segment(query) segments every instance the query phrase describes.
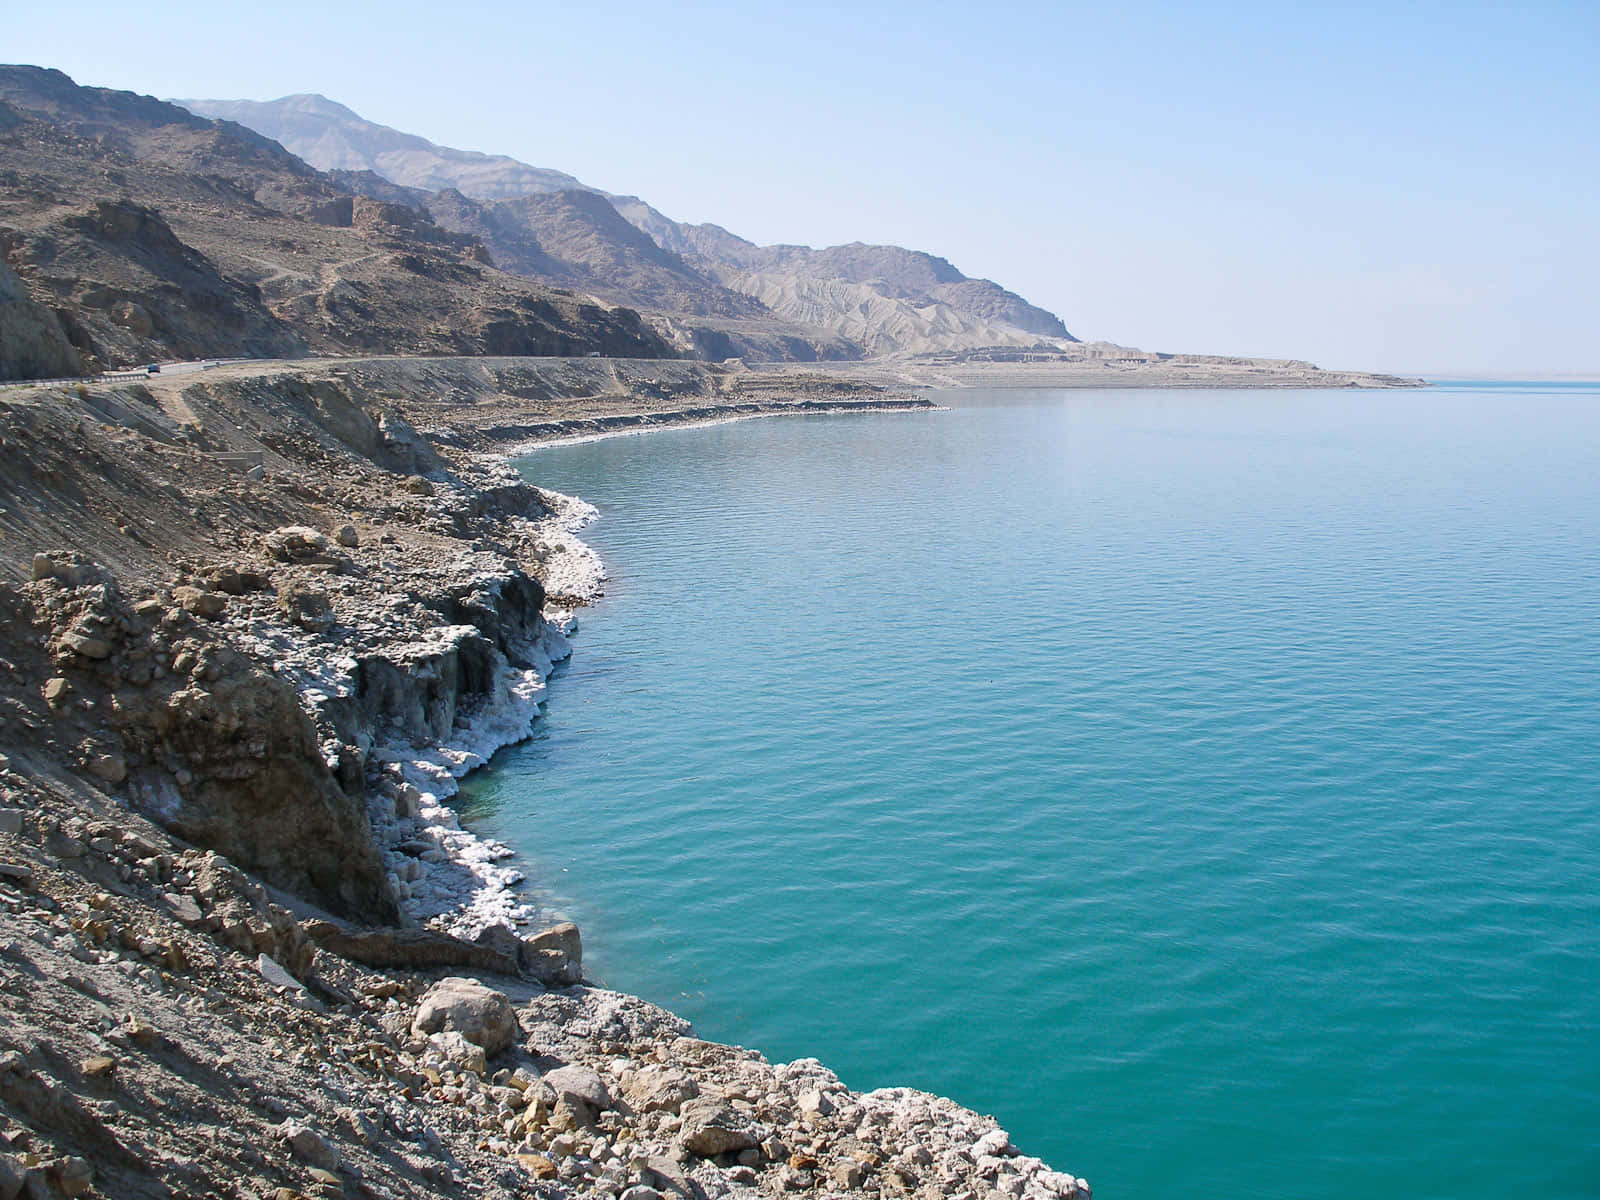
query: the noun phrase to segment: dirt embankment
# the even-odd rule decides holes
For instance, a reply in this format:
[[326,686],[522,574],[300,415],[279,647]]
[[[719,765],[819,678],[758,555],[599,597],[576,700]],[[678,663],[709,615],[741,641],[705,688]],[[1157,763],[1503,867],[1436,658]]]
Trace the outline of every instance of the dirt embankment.
[[[392,360],[227,368],[118,388],[15,389],[0,394],[0,990],[0,1200],[40,1196],[629,1196],[629,1200],[827,1194],[1070,1197],[1085,1185],[1019,1153],[991,1121],[919,1092],[852,1093],[816,1062],[771,1065],[755,1053],[697,1041],[682,1021],[641,1001],[582,985],[579,933],[519,907],[501,850],[460,829],[444,801],[450,778],[526,727],[550,661],[566,650],[540,582],[567,554],[563,500],[528,486],[484,450],[623,422],[913,402],[828,379],[786,381],[685,363]],[[488,893],[473,929],[451,920]]]

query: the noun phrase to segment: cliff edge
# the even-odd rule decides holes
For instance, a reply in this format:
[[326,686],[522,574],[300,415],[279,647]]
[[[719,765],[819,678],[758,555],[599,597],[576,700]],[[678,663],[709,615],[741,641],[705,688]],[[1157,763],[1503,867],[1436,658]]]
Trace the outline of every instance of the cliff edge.
[[904,1088],[855,1094],[815,1060],[773,1065],[756,1052],[705,1042],[673,1014],[583,981],[580,933],[526,903],[508,852],[461,829],[446,801],[456,776],[529,729],[551,661],[567,652],[561,614],[599,581],[570,535],[581,506],[526,484],[493,453],[533,439],[761,413],[927,405],[860,385],[659,361],[366,359],[296,365],[250,364],[120,386],[28,387],[0,391],[0,672],[0,989],[0,1196],[600,1196],[652,1200],[792,1194],[1074,1197],[1087,1185],[1019,1152],[993,1120]]

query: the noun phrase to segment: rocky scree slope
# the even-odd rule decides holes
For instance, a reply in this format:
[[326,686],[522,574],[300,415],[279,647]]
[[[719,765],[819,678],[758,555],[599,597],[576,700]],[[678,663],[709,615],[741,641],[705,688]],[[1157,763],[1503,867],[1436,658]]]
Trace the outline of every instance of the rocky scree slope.
[[747,374],[690,363],[375,359],[291,370],[254,365],[118,388],[28,388],[0,397],[0,900],[0,1197],[105,1196],[592,1196],[694,1200],[785,1195],[1074,1197],[1086,1186],[1019,1153],[991,1120],[915,1091],[851,1092],[815,1061],[773,1065],[754,1052],[703,1042],[680,1020],[641,1001],[582,984],[578,931],[562,924],[530,936],[496,923],[469,940],[415,922],[443,897],[503,885],[424,787],[515,728],[484,737],[483,716],[511,716],[525,730],[540,660],[560,651],[539,577],[560,578],[571,508],[486,459],[484,450],[567,421],[661,418],[773,401]]
[[494,269],[480,240],[442,229],[414,206],[357,194],[251,130],[131,93],[78,86],[62,73],[34,67],[0,67],[0,289],[18,295],[22,308],[0,318],[0,378],[82,373],[170,358],[298,356],[309,353],[518,354],[606,354],[653,357],[679,353],[631,311]]
[[[632,304],[678,321],[662,327],[704,358],[720,350],[756,357],[835,359],[870,353],[916,353],[994,345],[1051,345],[1074,340],[1059,319],[988,280],[969,279],[943,259],[898,247],[855,244],[819,250],[798,246],[759,247],[717,226],[679,224],[638,198],[601,192],[566,175],[528,166],[509,158],[452,150],[365,120],[325,97],[300,95],[267,102],[189,99],[178,102],[196,112],[239,121],[275,139],[316,166],[370,174],[417,193],[454,191],[464,198],[415,196],[443,225],[481,237],[503,266],[546,280],[580,286],[610,300]],[[611,214],[618,214],[651,239],[657,254],[648,254]]]

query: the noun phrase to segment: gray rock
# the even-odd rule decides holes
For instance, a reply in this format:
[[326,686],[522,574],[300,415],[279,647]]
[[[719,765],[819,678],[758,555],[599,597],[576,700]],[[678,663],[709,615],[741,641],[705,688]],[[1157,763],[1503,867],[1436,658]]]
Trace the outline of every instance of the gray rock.
[[303,561],[326,556],[329,546],[327,537],[315,529],[303,526],[284,526],[265,535],[263,542],[267,554],[282,561]]
[[486,1056],[494,1056],[512,1045],[518,1028],[514,1011],[506,994],[490,989],[477,980],[459,977],[447,977],[430,988],[419,1004],[412,1022],[412,1034],[421,1036],[447,1031],[456,1032],[483,1049]]
[[730,1106],[709,1098],[698,1098],[684,1103],[679,1114],[682,1121],[679,1140],[684,1149],[694,1154],[706,1157],[727,1153],[733,1153],[758,1145],[761,1139],[753,1122]]
[[334,537],[339,545],[349,548],[355,548],[359,546],[360,540],[358,532],[353,525],[345,524],[340,526],[335,530]]
[[569,1065],[546,1073],[543,1077],[544,1082],[554,1090],[559,1098],[578,1101],[598,1111],[609,1109],[614,1102],[604,1082],[593,1069],[577,1065]]
[[280,1135],[289,1145],[295,1156],[312,1167],[328,1171],[336,1171],[341,1163],[337,1149],[315,1130],[288,1120],[279,1130]]
[[60,645],[65,649],[82,657],[95,660],[103,660],[110,657],[114,649],[112,643],[104,639],[74,631],[69,631],[60,638]]
[[266,954],[259,954],[257,961],[257,968],[261,975],[271,986],[287,988],[298,991],[305,991],[305,986],[282,966]]
[[427,1040],[430,1046],[454,1066],[481,1076],[487,1072],[486,1057],[482,1047],[467,1040],[460,1032],[449,1030],[429,1034]]
[[6,808],[0,810],[0,834],[15,836],[21,833],[23,825],[23,813],[20,809]]
[[175,918],[183,924],[192,926],[199,923],[204,917],[197,902],[190,896],[173,893],[169,893],[164,897]]

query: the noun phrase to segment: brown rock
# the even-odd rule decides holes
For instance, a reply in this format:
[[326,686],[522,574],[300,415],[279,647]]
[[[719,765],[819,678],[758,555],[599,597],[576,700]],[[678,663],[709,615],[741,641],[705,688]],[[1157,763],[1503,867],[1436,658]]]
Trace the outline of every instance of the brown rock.
[[184,611],[208,620],[217,618],[225,612],[228,604],[227,595],[190,586],[174,588],[173,597]]
[[680,1114],[682,1122],[679,1139],[684,1149],[694,1154],[706,1157],[743,1150],[759,1144],[758,1132],[749,1118],[722,1102],[707,1098],[697,1098],[682,1105]]

